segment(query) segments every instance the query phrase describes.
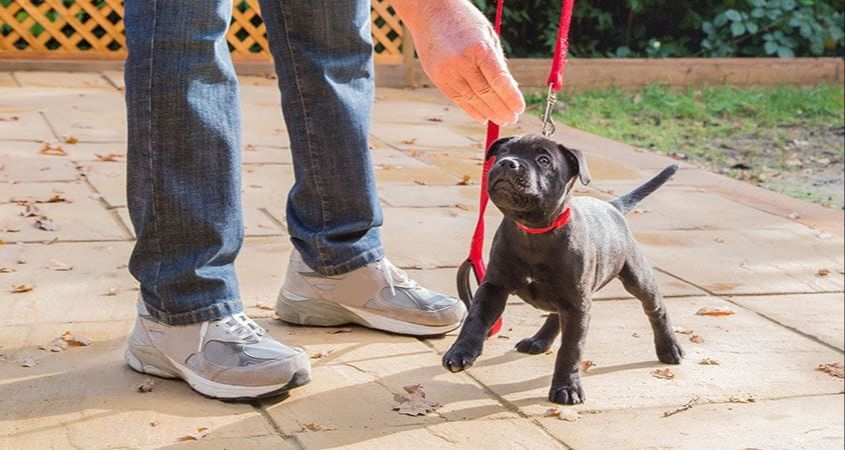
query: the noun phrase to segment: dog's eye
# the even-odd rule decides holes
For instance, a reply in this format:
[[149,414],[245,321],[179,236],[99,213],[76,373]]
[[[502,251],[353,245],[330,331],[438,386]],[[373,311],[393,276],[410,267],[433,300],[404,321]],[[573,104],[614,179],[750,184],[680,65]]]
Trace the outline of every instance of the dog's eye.
[[547,155],[541,155],[537,157],[537,161],[540,165],[545,166],[549,166],[551,163],[551,158]]

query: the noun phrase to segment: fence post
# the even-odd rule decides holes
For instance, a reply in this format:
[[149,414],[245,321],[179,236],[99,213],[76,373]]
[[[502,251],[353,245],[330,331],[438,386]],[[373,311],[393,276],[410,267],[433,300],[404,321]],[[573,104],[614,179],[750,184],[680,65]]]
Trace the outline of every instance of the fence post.
[[411,33],[403,21],[402,26],[402,47],[404,71],[404,83],[405,87],[413,87],[416,85],[415,74],[415,65],[416,63],[414,42]]

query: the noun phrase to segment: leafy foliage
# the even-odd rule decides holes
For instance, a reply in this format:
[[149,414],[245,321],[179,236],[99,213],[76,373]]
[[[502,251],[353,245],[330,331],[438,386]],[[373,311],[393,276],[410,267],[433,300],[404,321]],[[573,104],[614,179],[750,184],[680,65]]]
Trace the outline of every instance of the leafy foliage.
[[[679,0],[672,2],[653,0],[630,0],[624,1],[600,0],[586,1],[576,2],[570,37],[570,51],[574,56],[589,57],[773,56],[783,57],[802,56],[842,56],[845,52],[844,17],[845,0]],[[562,2],[537,0],[505,1],[503,40],[506,52],[513,57],[548,57],[553,46]],[[494,15],[496,0],[473,0],[490,17]]]

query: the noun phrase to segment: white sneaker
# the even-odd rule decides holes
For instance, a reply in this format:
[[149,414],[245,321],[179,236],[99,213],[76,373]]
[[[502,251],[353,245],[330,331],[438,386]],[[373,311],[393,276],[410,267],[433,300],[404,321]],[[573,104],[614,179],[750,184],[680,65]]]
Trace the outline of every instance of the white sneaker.
[[281,319],[291,323],[316,326],[336,326],[353,323],[380,330],[409,335],[433,335],[445,333],[459,327],[466,314],[466,308],[460,300],[428,290],[410,279],[406,273],[389,262],[386,258],[339,276],[328,276],[317,273],[304,263],[298,251],[292,250],[286,278],[274,309]]
[[285,346],[268,335],[266,331],[242,313],[217,320],[182,326],[170,326],[159,322],[150,316],[145,306],[139,300],[137,321],[124,355],[127,362],[135,371],[166,378],[182,378],[196,391],[209,397],[232,400],[270,397],[283,394],[310,381],[310,361],[302,350]]

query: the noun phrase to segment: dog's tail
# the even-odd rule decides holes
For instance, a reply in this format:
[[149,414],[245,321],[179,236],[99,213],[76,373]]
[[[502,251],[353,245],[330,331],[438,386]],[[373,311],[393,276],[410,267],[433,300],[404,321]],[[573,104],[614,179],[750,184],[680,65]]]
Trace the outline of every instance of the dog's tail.
[[678,171],[678,166],[674,164],[663,170],[656,176],[627,194],[619,197],[610,202],[616,209],[625,214],[633,209],[639,202],[665,184]]

